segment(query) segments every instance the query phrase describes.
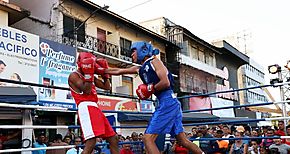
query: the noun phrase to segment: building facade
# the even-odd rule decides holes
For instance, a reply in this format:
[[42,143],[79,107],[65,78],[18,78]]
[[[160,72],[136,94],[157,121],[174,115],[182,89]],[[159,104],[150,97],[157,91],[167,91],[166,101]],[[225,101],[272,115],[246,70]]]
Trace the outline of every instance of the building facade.
[[[170,69],[173,73],[178,70],[178,65],[174,65],[177,61],[177,54],[179,51],[179,47],[170,42],[164,37],[112,12],[105,7],[101,7],[90,1],[82,0],[60,1],[56,0],[50,1],[41,1],[36,0],[30,1],[17,1],[13,0],[11,1],[31,11],[31,16],[18,23],[11,25],[13,27],[37,35],[41,38],[75,48],[70,52],[83,51],[93,52],[98,57],[104,57],[108,60],[110,67],[129,67],[136,64],[132,63],[130,47],[133,41],[144,41],[151,42],[152,45],[160,50],[159,58],[167,65],[171,65]],[[136,96],[135,90],[141,82],[140,78],[135,75],[124,75],[122,76],[112,76],[111,80],[112,88],[110,92],[104,92],[104,95],[99,95],[99,100],[98,105],[103,110],[130,111],[145,111],[152,112],[154,109],[153,103],[144,101],[140,102],[136,99],[115,96],[119,94],[124,94],[130,96]],[[43,124],[43,122],[54,125],[64,125],[76,124],[75,117],[66,113],[56,112],[39,112],[37,124]],[[50,105],[62,106],[66,103],[50,97],[39,101],[43,105]],[[43,80],[43,84],[56,85],[55,82]],[[113,114],[115,118],[113,121],[117,122],[117,125],[123,125],[117,121],[117,115]],[[57,133],[65,134],[64,130],[57,129]],[[121,133],[127,134],[125,130]],[[99,92],[103,92],[100,88]],[[106,96],[106,93],[111,94]]]

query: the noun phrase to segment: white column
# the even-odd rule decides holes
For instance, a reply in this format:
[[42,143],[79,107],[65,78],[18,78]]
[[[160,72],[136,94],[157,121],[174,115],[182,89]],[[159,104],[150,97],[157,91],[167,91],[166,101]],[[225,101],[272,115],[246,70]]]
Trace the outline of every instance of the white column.
[[[22,125],[32,125],[32,121],[30,109],[25,109],[23,113]],[[30,139],[28,140],[32,141],[30,147],[32,147],[33,142],[32,137],[32,133],[33,129],[22,129],[22,140],[25,139]],[[20,153],[22,154],[31,154],[31,151],[24,151],[22,152]],[[28,143],[29,142],[24,142],[23,146],[25,146],[26,147]]]

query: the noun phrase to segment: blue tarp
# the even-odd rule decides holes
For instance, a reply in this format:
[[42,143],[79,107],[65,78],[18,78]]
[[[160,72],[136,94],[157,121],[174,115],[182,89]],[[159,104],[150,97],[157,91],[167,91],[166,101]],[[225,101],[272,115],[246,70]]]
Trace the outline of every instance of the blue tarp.
[[4,87],[0,87],[0,103],[13,103],[28,104],[33,101],[36,101],[37,96],[34,91],[31,87],[6,87],[2,86]]

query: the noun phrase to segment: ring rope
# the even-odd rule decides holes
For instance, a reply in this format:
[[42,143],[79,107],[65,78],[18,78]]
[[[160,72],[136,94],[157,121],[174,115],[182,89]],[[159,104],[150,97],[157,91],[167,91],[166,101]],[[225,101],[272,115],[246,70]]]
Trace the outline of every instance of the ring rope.
[[206,111],[217,110],[223,109],[238,108],[246,107],[259,106],[270,105],[277,104],[286,103],[290,103],[289,99],[288,101],[284,101],[270,102],[263,103],[249,104],[238,105],[230,106],[223,107],[209,108],[204,109],[192,110],[184,110],[183,113],[196,112]]
[[[42,109],[58,111],[65,111],[76,112],[77,110],[78,109],[73,109],[61,107],[54,107],[40,106],[40,104],[32,105],[15,104],[5,103],[0,103],[0,107],[9,107],[18,108],[37,109]],[[269,102],[264,103],[250,104],[239,105],[229,106],[224,107],[210,108],[194,110],[184,110],[183,113],[198,112],[216,110],[226,109],[235,108],[239,108],[256,106],[260,106],[276,104],[285,103],[290,103],[289,99],[288,101]],[[138,114],[153,114],[150,112],[141,112],[123,111],[118,111],[106,110],[102,110],[102,112],[107,113],[119,113]]]
[[[69,91],[70,89],[66,87],[64,87],[48,85],[39,84],[30,82],[17,81],[13,80],[0,78],[0,82],[3,82],[10,83],[23,85],[32,86],[47,88],[57,89],[61,90],[65,90]],[[113,93],[97,90],[97,93],[100,95],[111,96],[116,97],[120,97],[134,99],[140,99],[136,96],[130,95],[119,93]],[[156,100],[148,99],[146,100],[150,101],[154,101]]]
[[5,153],[14,152],[29,151],[44,150],[60,149],[73,148],[76,146],[74,145],[69,145],[67,146],[54,146],[48,147],[32,148],[28,148],[14,149],[10,149],[0,150],[0,153]]
[[[290,118],[290,117],[278,117],[274,118],[265,118],[257,119],[241,120],[225,121],[207,122],[199,123],[195,123],[183,124],[183,126],[194,126],[203,125],[222,124],[229,124],[242,123],[246,123],[262,121],[268,121],[281,120],[285,120],[283,119],[289,120]],[[0,125],[0,128],[3,129],[55,129],[59,128],[64,129],[79,129],[80,127],[79,125],[61,126],[62,125],[54,126],[35,125],[14,125]],[[147,126],[111,126],[114,128],[135,128],[147,128]]]
[[[86,145],[79,145],[77,146],[73,145],[70,145],[66,146],[51,146],[47,147],[33,148],[28,148],[14,149],[10,149],[0,150],[0,153],[16,152],[29,151],[44,150],[61,149],[65,149],[77,147],[83,147]],[[232,138],[198,138],[190,139],[188,140],[193,141],[200,140],[198,141],[209,140],[249,140],[266,139],[289,139],[290,137],[290,136],[274,136],[272,137],[250,137]],[[135,144],[144,143],[141,141],[135,141],[131,142],[121,142],[117,143],[120,145],[125,144]],[[109,145],[109,143],[98,143],[94,146],[98,146]],[[176,141],[176,139],[167,139],[164,141]]]
[[285,82],[283,83],[278,83],[265,85],[255,86],[244,88],[229,90],[225,90],[216,92],[212,92],[201,94],[186,95],[186,96],[177,97],[178,99],[182,99],[194,97],[201,96],[208,96],[217,94],[222,93],[234,92],[247,90],[259,88],[272,87],[270,86],[276,87],[285,85],[290,84],[290,82]]

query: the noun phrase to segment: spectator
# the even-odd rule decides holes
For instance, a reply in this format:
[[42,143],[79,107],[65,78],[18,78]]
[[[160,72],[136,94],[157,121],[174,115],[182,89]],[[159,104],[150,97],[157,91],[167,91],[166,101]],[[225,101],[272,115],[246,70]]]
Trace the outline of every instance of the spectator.
[[[248,150],[248,145],[244,143],[241,139],[237,140],[235,140],[235,142],[231,147],[229,154],[247,154]],[[237,138],[241,138],[242,137],[241,132],[237,132],[239,131],[235,132],[235,137]]]
[[170,136],[170,141],[165,143],[167,144],[166,145],[165,154],[174,154],[174,151],[173,153],[172,148],[175,142],[175,138],[171,137]]
[[186,135],[188,139],[192,137],[193,136],[191,132],[187,133]]
[[[230,138],[228,137],[233,136],[232,134],[231,136],[231,132],[230,128],[226,125],[224,125],[222,129],[223,133],[223,137],[221,138]],[[224,141],[229,142],[229,140],[226,140]]]
[[3,142],[0,138],[0,150],[3,150]]
[[[118,137],[119,143],[122,142],[126,141],[125,140],[125,137],[120,134],[118,134]],[[123,147],[124,146],[119,144],[119,149],[121,150]]]
[[[134,154],[132,150],[131,149],[131,145],[129,144],[123,144],[122,147],[121,151],[120,149],[120,154]],[[125,140],[125,142],[131,142],[129,140]]]
[[[200,148],[201,148],[203,152],[207,153],[211,153],[218,152],[219,147],[217,142],[213,140],[201,140],[200,142],[199,140]],[[213,138],[208,132],[207,126],[203,125],[198,127],[198,133],[201,133],[203,138]]]
[[65,153],[68,154],[81,154],[83,150],[84,149],[82,149],[78,146],[82,144],[82,139],[80,137],[76,137],[74,141],[74,144],[76,147],[70,149]]
[[139,141],[142,141],[143,133],[139,133],[139,138],[138,136]]
[[[224,140],[217,140],[219,150],[218,148],[218,152],[214,153],[217,154],[222,154],[226,153],[227,149],[228,151],[228,144],[230,143]],[[221,130],[217,130],[216,135],[217,138],[222,138],[223,134],[223,131]]]
[[[282,136],[286,136],[286,134],[284,130],[285,124],[284,126],[284,121],[278,121],[278,129],[275,133],[275,135]],[[282,143],[285,143],[285,139],[284,140],[283,138]]]
[[197,127],[195,125],[194,128],[193,126],[191,130],[192,134],[192,137],[195,138],[197,137]]
[[260,154],[260,148],[257,142],[257,140],[252,140],[250,143],[250,147],[248,149],[248,153],[251,154]]
[[[56,134],[55,141],[50,145],[48,146],[67,146],[68,144],[62,141],[62,135],[60,134]],[[47,153],[50,154],[65,154],[67,150],[68,149],[50,149],[52,150],[47,150]]]
[[68,129],[68,131],[66,135],[65,134],[65,138],[67,136],[69,136],[72,141],[76,140],[75,139],[75,136],[74,129]]
[[[259,137],[259,135],[257,131],[255,130],[254,129],[251,133],[251,137]],[[261,144],[262,140],[263,139],[256,139],[257,143],[260,144]]]
[[[46,139],[46,135],[45,137],[44,133],[41,133],[38,137],[35,143],[33,143],[33,148],[36,148],[47,147],[45,143]],[[46,154],[46,150],[44,149],[42,150],[38,150],[32,151],[32,154]]]
[[266,135],[269,128],[270,129],[271,129],[270,126],[262,126],[262,137],[268,136]]
[[[134,154],[143,154],[143,144],[142,143],[138,143],[136,144],[132,144],[132,150]],[[135,132],[134,131],[131,135],[132,139],[132,142],[140,141],[138,139],[138,134]]]
[[172,147],[172,151],[176,154],[188,154],[189,152],[189,150],[182,146],[178,144],[178,140],[177,142],[176,140]]
[[[260,145],[261,147],[265,149],[267,153],[270,153],[269,146],[273,144],[274,143],[273,139],[263,139],[261,144]],[[274,135],[274,130],[272,129],[268,129],[266,135],[268,137],[273,137]]]
[[[240,133],[241,137],[245,137],[248,138],[249,136],[244,135],[245,131],[244,127],[242,126],[237,126],[236,129],[236,131]],[[242,142],[248,145],[249,145],[249,140],[242,140]]]
[[[104,146],[100,145],[96,146],[95,149],[96,153],[100,153],[104,150]],[[103,142],[102,138],[96,138],[96,144],[102,144]]]
[[[197,132],[196,137],[193,136],[191,139],[198,139],[202,137],[204,135],[200,132]],[[199,147],[200,147],[200,143],[199,140],[193,140],[192,142],[198,146]]]
[[[286,129],[287,136],[290,136],[290,125],[288,125],[287,124]],[[285,139],[285,144],[290,145],[290,139],[288,138]]]
[[68,144],[69,145],[73,144],[72,143],[72,140],[70,136],[65,136],[64,138],[64,142]]
[[[274,144],[270,145],[269,148],[271,152],[272,153],[287,154],[289,151],[290,153],[290,146],[286,144],[283,144],[280,138],[276,138],[278,139],[272,139],[274,140]],[[280,136],[276,136],[274,137],[278,137]]]
[[0,129],[0,138],[3,150],[5,147],[5,149],[12,148],[18,148],[22,145],[19,145],[19,143],[21,139],[21,131],[19,130],[7,130],[5,131]]

